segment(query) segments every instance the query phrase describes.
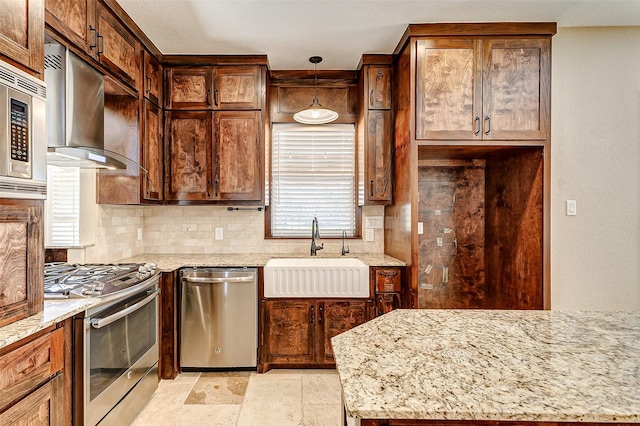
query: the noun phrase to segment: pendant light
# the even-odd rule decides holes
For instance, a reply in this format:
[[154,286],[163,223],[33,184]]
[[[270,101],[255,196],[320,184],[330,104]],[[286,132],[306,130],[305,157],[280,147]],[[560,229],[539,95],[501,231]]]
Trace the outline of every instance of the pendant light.
[[317,96],[317,64],[322,61],[322,57],[316,56],[312,56],[308,60],[314,64],[314,97],[311,105],[307,108],[296,113],[293,117],[295,121],[304,124],[325,124],[334,121],[338,118],[338,113],[330,109],[324,108],[319,102]]

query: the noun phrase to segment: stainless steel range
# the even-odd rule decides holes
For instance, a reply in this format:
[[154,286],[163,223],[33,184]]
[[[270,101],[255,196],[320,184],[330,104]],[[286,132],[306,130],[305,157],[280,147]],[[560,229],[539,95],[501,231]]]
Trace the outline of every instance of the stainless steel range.
[[84,317],[78,315],[74,323],[74,425],[117,425],[128,424],[151,397],[158,384],[158,290],[159,274],[154,264],[97,264],[79,265],[54,263],[45,265],[45,299],[89,298],[96,299],[97,304],[86,311]]

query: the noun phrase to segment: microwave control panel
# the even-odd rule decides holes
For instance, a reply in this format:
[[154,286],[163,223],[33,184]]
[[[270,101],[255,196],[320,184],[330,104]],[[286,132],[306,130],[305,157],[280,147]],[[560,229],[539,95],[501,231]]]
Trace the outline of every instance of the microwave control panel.
[[11,99],[11,130],[10,141],[11,159],[17,161],[28,163],[29,161],[29,134],[28,105],[15,99]]

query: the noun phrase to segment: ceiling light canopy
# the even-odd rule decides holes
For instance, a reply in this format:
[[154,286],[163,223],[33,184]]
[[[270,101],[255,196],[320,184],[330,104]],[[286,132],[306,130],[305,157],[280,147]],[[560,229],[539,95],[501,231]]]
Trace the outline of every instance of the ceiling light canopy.
[[308,60],[314,64],[314,97],[312,103],[309,107],[294,114],[294,120],[303,124],[326,124],[335,121],[338,117],[338,113],[330,109],[324,108],[319,102],[317,95],[317,64],[322,61],[322,57],[316,56],[312,56]]

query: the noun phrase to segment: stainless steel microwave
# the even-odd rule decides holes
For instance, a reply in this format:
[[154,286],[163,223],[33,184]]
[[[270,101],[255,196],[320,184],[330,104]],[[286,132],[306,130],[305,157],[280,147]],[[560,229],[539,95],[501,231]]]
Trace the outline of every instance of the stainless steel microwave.
[[46,198],[46,186],[47,154],[45,113],[46,105],[46,84],[42,81],[5,62],[0,61],[0,198],[22,198],[39,199]]

